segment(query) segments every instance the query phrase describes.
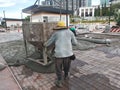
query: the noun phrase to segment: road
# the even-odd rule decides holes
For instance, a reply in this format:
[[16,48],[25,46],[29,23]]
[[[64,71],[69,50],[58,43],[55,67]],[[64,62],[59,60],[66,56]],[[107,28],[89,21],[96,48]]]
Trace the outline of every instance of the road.
[[23,38],[22,32],[14,31],[10,31],[12,32],[0,32],[0,43],[11,41],[18,40]]

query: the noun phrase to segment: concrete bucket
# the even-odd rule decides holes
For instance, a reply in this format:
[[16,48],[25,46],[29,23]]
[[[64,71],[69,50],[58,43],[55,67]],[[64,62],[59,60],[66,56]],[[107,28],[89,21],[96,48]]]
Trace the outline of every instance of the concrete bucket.
[[[48,51],[48,48],[44,47],[43,46],[43,45],[48,39],[51,35],[53,33],[53,29],[56,25],[56,23],[42,23],[38,22],[40,23],[23,23],[23,32],[24,40],[26,51],[27,60],[28,60],[26,64],[26,65],[32,69],[36,70],[34,71],[43,72],[53,72],[54,70],[54,66],[53,61],[54,63],[54,58],[52,56],[54,55],[51,55],[53,50],[51,49],[54,47],[51,47]],[[28,43],[32,44],[35,48],[35,52],[37,52],[39,56],[42,56],[38,58],[37,59],[33,58],[35,55],[32,57],[30,56],[28,56],[27,46],[27,42]],[[51,68],[53,69],[50,69]]]

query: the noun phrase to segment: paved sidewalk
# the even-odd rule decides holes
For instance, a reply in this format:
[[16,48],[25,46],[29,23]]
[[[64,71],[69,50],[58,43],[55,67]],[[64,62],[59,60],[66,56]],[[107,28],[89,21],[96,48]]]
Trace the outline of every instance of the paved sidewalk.
[[[4,70],[0,71],[0,90],[21,90],[17,83],[13,77],[12,73],[10,72],[9,67],[6,67]],[[0,56],[0,63],[4,63],[5,64],[6,63],[4,59],[3,59],[1,55]]]
[[11,67],[14,73],[23,89],[24,90],[120,90],[120,56],[116,56],[110,55],[107,53],[102,52],[104,51],[100,51],[96,49],[90,49],[92,50],[82,51],[75,51],[75,52],[77,59],[78,60],[73,61],[71,65],[71,76],[69,80],[68,81],[64,81],[63,85],[65,86],[62,88],[57,88],[54,84],[55,79],[56,77],[55,73],[48,74],[44,74],[31,71],[31,70],[24,66],[16,67]]

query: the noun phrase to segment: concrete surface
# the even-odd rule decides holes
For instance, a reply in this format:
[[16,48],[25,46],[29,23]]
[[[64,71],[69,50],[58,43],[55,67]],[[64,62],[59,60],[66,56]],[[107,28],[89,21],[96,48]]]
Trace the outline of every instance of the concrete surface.
[[68,81],[64,81],[63,86],[64,84],[63,88],[57,88],[54,84],[56,77],[55,73],[47,74],[39,73],[31,71],[30,69],[24,66],[16,67],[11,67],[20,84],[23,88],[23,90],[120,90],[120,56],[117,55],[111,58],[111,56],[109,59],[108,55],[112,55],[108,53],[105,53],[96,49],[90,49],[92,50],[82,51],[78,50],[74,51],[75,54],[77,58],[75,61],[72,61],[70,73],[71,73],[70,79]]
[[[9,68],[10,67],[7,67],[1,71],[0,72],[0,90],[21,90],[21,89],[13,77],[13,76]],[[2,63],[6,64],[5,60],[3,59],[1,55],[0,56],[0,63]]]
[[[109,46],[96,44],[95,45],[88,42],[87,43],[83,41],[79,43],[81,47],[86,47],[90,44],[92,48],[88,48],[84,50],[75,49],[74,52],[77,58],[75,61],[72,61],[70,73],[71,73],[70,78],[68,81],[64,81],[63,85],[65,86],[62,88],[57,88],[54,84],[56,77],[55,73],[46,74],[44,73],[39,73],[35,72],[23,65],[15,67],[13,66],[10,67],[23,90],[120,90],[120,46],[119,42],[117,42]],[[16,43],[14,41],[9,43],[8,41],[0,44],[2,46],[0,49],[0,51],[3,50],[4,54],[9,55],[10,59],[12,60],[13,57],[20,56],[25,55],[18,53],[18,52],[23,50],[23,46],[21,50],[20,48],[21,42]],[[6,74],[4,71],[0,71],[1,75],[0,76],[1,80],[0,81],[1,84],[0,85],[3,85],[2,80],[7,80],[5,79],[7,78],[3,79],[3,76],[4,77],[8,77],[7,79],[12,81],[14,79],[10,76],[9,76],[8,71]],[[18,89],[0,89],[1,90],[16,90]],[[13,44],[17,44],[17,46],[12,46]],[[6,83],[10,85],[10,84],[14,86],[12,83]],[[0,86],[0,88],[4,87],[2,86]],[[11,41],[11,39],[8,40]],[[7,46],[11,45],[10,46],[10,47]]]

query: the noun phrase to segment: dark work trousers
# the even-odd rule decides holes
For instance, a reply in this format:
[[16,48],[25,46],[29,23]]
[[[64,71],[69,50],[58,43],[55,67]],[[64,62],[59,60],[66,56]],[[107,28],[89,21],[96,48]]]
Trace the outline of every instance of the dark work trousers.
[[71,61],[69,57],[65,57],[67,58],[56,58],[55,61],[55,65],[57,78],[58,80],[62,80],[62,79],[63,73],[62,75],[62,70],[64,70],[64,77],[68,76],[68,74],[70,67]]

